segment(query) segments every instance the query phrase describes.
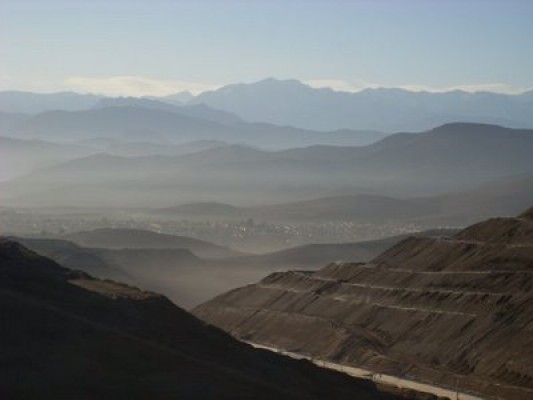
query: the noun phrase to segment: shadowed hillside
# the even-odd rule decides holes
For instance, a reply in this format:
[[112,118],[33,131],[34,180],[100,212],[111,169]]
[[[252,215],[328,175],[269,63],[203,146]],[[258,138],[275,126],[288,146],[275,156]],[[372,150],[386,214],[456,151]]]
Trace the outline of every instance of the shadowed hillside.
[[2,374],[0,380],[0,394],[2,398],[20,398],[43,399],[51,398],[150,399],[323,399],[351,399],[354,395],[362,399],[390,399],[395,397],[378,393],[374,385],[315,367],[307,362],[297,361],[253,349],[215,328],[209,327],[176,306],[162,296],[110,281],[97,280],[84,273],[64,268],[10,240],[1,239],[0,244],[0,306],[2,318],[9,322],[0,328]]

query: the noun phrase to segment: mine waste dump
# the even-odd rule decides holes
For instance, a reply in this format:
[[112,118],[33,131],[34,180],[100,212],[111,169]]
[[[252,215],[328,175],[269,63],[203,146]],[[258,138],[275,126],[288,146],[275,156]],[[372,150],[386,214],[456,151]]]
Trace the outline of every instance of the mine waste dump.
[[533,208],[515,218],[493,218],[471,226],[448,238],[422,237],[407,238],[367,263],[332,263],[317,271],[293,271],[274,273],[256,283],[233,290],[193,309],[193,314],[245,341],[283,351],[311,356],[315,359],[355,367],[454,389],[463,393],[472,393],[484,398],[526,399],[533,397]]

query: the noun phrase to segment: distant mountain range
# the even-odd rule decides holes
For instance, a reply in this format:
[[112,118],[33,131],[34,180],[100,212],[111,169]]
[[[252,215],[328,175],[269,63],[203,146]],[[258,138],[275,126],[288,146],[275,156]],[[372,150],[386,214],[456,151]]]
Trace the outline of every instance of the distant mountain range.
[[64,239],[72,241],[77,244],[86,247],[114,249],[185,249],[189,250],[199,257],[208,258],[212,258],[235,257],[243,254],[236,251],[204,241],[187,237],[174,235],[164,234],[145,230],[117,228],[103,228],[94,230],[78,232],[66,235]]
[[6,181],[13,178],[24,175],[39,169],[82,157],[103,153],[125,157],[136,156],[162,155],[171,156],[184,155],[223,146],[227,144],[220,141],[209,140],[197,141],[180,144],[172,144],[132,141],[123,141],[119,139],[105,138],[98,138],[78,141],[74,143],[61,143],[30,139],[21,139],[0,136],[0,181]]
[[310,129],[329,130],[346,128],[351,129],[376,130],[389,132],[426,130],[442,124],[458,121],[497,124],[518,128],[533,128],[533,93],[529,92],[519,95],[509,95],[483,92],[473,93],[454,91],[441,93],[415,92],[399,89],[367,89],[356,93],[340,92],[325,88],[319,89],[312,88],[296,80],[278,80],[270,78],[255,83],[229,85],[214,91],[202,93],[189,101],[193,103],[201,103],[219,109],[235,113],[248,121],[261,121]]
[[34,114],[56,110],[77,111],[92,108],[104,96],[88,94],[81,94],[73,92],[43,93],[38,93],[18,91],[4,91],[0,93],[0,111],[11,113]]
[[46,142],[38,140],[18,139],[0,136],[0,181],[8,180],[18,176],[24,175],[38,169],[62,162],[94,154],[96,150],[77,144],[63,144]]
[[238,116],[232,113],[211,108],[203,104],[191,105],[184,105],[170,104],[167,102],[155,99],[124,97],[118,98],[105,98],[101,99],[95,104],[93,108],[125,107],[135,107],[166,111],[188,116],[193,118],[197,118],[224,124],[227,123],[237,123],[242,121]]
[[294,222],[311,222],[370,220],[398,218],[413,218],[436,211],[430,202],[425,203],[416,199],[401,199],[376,195],[345,195],[343,196],[332,196],[309,200],[271,205],[248,207],[238,207],[217,203],[191,203],[159,210],[155,212],[165,215],[226,219],[233,219],[238,218],[245,219],[252,218],[259,221]]
[[[2,197],[5,203],[51,205],[108,206],[119,201],[122,206],[149,207],[162,207],[203,200],[234,204],[264,204],[322,197],[336,193],[365,194],[409,198],[463,190],[489,182],[533,173],[533,130],[514,130],[491,125],[469,124],[449,124],[424,133],[414,134],[395,134],[368,146],[356,147],[315,146],[304,148],[268,152],[244,146],[224,146],[181,156],[120,157],[100,154],[74,160],[35,172],[2,185]],[[410,204],[403,203],[417,213]]]
[[3,135],[18,138],[71,142],[98,138],[117,139],[127,142],[171,143],[180,144],[193,141],[212,140],[246,144],[271,149],[278,149],[316,144],[345,145],[355,146],[371,143],[387,135],[374,131],[339,130],[328,132],[323,132],[264,123],[252,123],[244,122],[234,114],[214,109],[202,104],[182,106],[171,105],[157,100],[124,98],[122,99],[101,99],[89,109],[71,111],[61,110],[49,111],[33,115],[27,115],[0,113],[0,125]]
[[[224,115],[234,122],[237,117],[246,121],[267,123],[316,131],[356,130],[392,132],[407,131],[422,131],[450,122],[469,122],[497,124],[515,128],[533,128],[533,92],[511,95],[486,92],[471,93],[457,90],[439,93],[417,92],[392,88],[366,89],[356,93],[336,91],[326,88],[313,88],[295,80],[279,80],[271,78],[252,83],[231,84],[213,91],[205,92],[195,96],[185,92],[163,97],[148,97],[139,99],[107,98],[100,96],[71,93],[40,94],[23,92],[0,92],[0,112],[34,114],[57,110],[80,111],[112,104],[126,104],[153,108],[156,101],[162,110],[170,105],[185,108],[182,112],[206,117],[205,106],[218,111],[217,121]],[[195,110],[191,105],[196,105],[204,108]]]
[[161,143],[137,141],[123,141],[118,139],[102,138],[90,139],[77,142],[78,145],[91,148],[94,154],[103,153],[125,157],[146,156],[158,155],[167,156],[175,156],[188,154],[225,146],[225,142],[214,140],[201,140],[180,144]]
[[482,185],[475,186],[467,190],[432,196],[408,198],[398,198],[376,195],[342,195],[273,205],[249,207],[239,207],[218,203],[192,203],[156,210],[155,214],[179,216],[184,218],[224,220],[247,219],[252,218],[258,221],[292,222],[301,223],[307,222],[356,221],[363,222],[408,221],[427,224],[442,225],[462,225],[495,215],[514,215],[533,202],[533,174],[523,176],[509,177]]

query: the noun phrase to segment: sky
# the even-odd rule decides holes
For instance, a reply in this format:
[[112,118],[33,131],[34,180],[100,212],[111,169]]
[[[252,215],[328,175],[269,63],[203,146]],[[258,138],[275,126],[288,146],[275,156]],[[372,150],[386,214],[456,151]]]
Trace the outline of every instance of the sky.
[[43,92],[68,90],[115,95],[165,95],[185,90],[195,93],[238,82],[251,82],[270,77],[281,79],[298,79],[312,86],[354,91],[369,87],[399,87],[414,90],[484,90],[513,93],[533,89],[533,0],[374,0],[370,1],[314,0],[187,0],[0,0],[0,90],[21,90]]

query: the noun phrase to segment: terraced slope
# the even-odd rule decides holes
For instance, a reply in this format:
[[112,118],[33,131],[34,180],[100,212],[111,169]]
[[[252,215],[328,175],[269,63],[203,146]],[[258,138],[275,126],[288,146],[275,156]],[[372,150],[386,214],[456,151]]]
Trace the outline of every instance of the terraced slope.
[[464,391],[475,391],[489,398],[533,399],[533,209],[516,218],[497,218],[469,227],[449,239],[427,238],[408,238],[366,264],[332,264],[316,272],[295,271],[270,275],[257,284],[234,290],[196,308],[194,314],[242,339],[353,366],[360,366],[377,371],[460,388]]

